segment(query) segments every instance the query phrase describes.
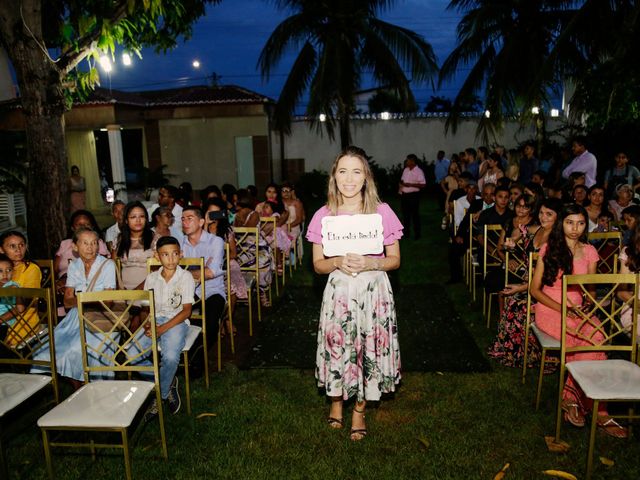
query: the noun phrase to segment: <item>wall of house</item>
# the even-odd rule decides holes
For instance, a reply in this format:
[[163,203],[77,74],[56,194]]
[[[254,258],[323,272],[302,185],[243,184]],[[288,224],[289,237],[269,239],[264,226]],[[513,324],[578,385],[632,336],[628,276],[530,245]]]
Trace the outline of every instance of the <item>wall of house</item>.
[[[389,120],[354,119],[352,123],[352,143],[365,149],[380,166],[387,167],[403,162],[408,153],[414,153],[430,162],[434,162],[438,150],[444,150],[448,156],[453,152],[458,152],[468,147],[483,145],[476,137],[477,119],[461,121],[455,134],[445,134],[445,118],[416,118],[408,120],[393,119]],[[315,169],[328,171],[340,149],[339,137],[332,142],[324,131],[321,135],[315,129],[311,129],[308,121],[299,120],[292,123],[292,135],[285,137],[285,159],[304,159],[304,168],[307,172]],[[521,142],[535,137],[535,131],[533,127],[521,129],[519,122],[508,122],[501,134],[497,137],[496,142],[510,148],[517,146]],[[279,134],[275,131],[272,135],[272,149],[274,162],[279,175],[281,162]],[[558,127],[558,121],[550,121],[546,124],[548,131]]]
[[237,177],[235,151],[235,137],[244,136],[268,136],[268,121],[266,116],[248,116],[241,117],[207,118],[162,120],[158,121],[162,163],[167,165],[167,173],[172,174],[171,181],[175,186],[183,182],[190,182],[194,189],[201,189],[210,184],[221,185],[225,183],[237,184]]

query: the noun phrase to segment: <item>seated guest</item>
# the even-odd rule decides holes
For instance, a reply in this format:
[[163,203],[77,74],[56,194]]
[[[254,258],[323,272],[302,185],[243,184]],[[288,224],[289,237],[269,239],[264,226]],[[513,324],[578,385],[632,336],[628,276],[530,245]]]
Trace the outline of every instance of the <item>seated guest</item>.
[[[5,340],[9,328],[16,324],[16,320],[14,310],[15,309],[21,314],[24,310],[24,305],[17,301],[15,297],[2,297],[0,300],[0,340]],[[13,263],[5,254],[0,254],[0,288],[17,288],[21,287],[18,283],[12,280],[13,270]]]
[[572,196],[573,202],[579,205],[585,206],[587,202],[588,192],[588,188],[584,185],[576,185],[573,189]]
[[515,206],[515,202],[517,198],[521,196],[524,192],[524,187],[522,184],[516,183],[512,183],[509,188],[510,193],[509,202],[509,208],[513,210]]
[[227,210],[231,214],[230,216],[232,221],[235,214],[235,202],[237,193],[237,189],[233,185],[229,184],[223,184],[221,189],[222,193],[221,196],[222,200],[226,202]]
[[[233,227],[229,224],[226,203],[221,199],[211,199],[204,203],[205,219],[205,229],[208,233],[218,236],[228,243],[229,247],[229,272],[225,271],[225,278],[228,274],[231,291],[231,309],[234,310],[237,299],[247,300],[248,296],[247,286],[242,274],[240,266],[237,260],[237,250],[235,237]],[[225,331],[230,332],[228,323]]]
[[[255,209],[259,214],[260,216],[264,216],[262,210],[263,205],[267,201],[271,201],[280,204],[282,203],[280,191],[279,187],[273,183],[269,183],[265,189],[265,200],[257,205]],[[279,217],[277,223],[278,226],[284,225],[288,219],[288,212],[284,211]]]
[[[54,268],[56,275],[56,285],[59,293],[63,296],[65,289],[67,271],[70,261],[79,257],[78,251],[74,246],[72,238],[75,231],[80,228],[89,228],[94,230],[99,235],[100,230],[94,216],[89,211],[83,210],[76,210],[71,216],[68,229],[67,239],[63,240],[55,254],[54,263]],[[98,243],[98,254],[104,256],[109,256],[109,251],[107,246],[103,240],[99,237]],[[65,312],[58,312],[63,315]]]
[[640,224],[640,206],[636,205],[631,205],[625,208],[622,212],[622,218],[625,224],[626,229],[623,235],[622,242],[623,246],[628,246],[632,240],[633,236],[633,232],[636,226]]
[[[238,256],[238,263],[242,266],[252,266],[257,260],[259,267],[259,284],[261,303],[265,306],[269,306],[269,302],[266,293],[270,286],[272,281],[273,265],[271,251],[269,245],[261,234],[259,236],[258,253],[258,257],[256,260],[254,245],[255,241],[254,237],[250,236],[246,237],[247,245],[243,249],[243,253]],[[260,227],[259,214],[253,208],[253,199],[248,190],[242,189],[237,191],[237,205],[238,209],[233,223],[234,227]]]
[[204,278],[200,278],[200,269],[190,271],[197,285],[196,290],[197,297],[204,300],[206,305],[206,315],[207,327],[210,332],[216,332],[219,327],[219,321],[223,312],[226,300],[226,290],[224,282],[224,272],[223,268],[225,247],[223,239],[204,230],[205,221],[201,210],[197,207],[188,206],[183,209],[182,220],[182,225],[184,236],[182,243],[182,251],[185,258],[204,258],[205,265]]
[[[521,367],[524,360],[525,328],[526,323],[528,282],[518,281],[506,285],[500,293],[505,298],[498,325],[498,332],[488,351],[489,355],[503,365],[511,367]],[[540,248],[545,244],[562,208],[560,199],[543,199],[538,216],[538,224],[528,227],[526,235],[521,235],[513,242],[514,252],[519,252],[522,267],[518,272],[521,279],[528,279],[528,257],[530,252],[539,252]],[[530,333],[529,342],[528,367],[533,367],[540,359],[540,349],[534,335]]]
[[[84,227],[80,227],[74,231],[72,240],[74,249],[78,256],[69,265],[64,296],[64,305],[69,311],[62,321],[55,328],[54,333],[57,371],[60,375],[69,379],[75,388],[80,388],[84,379],[79,321],[76,292],[92,292],[115,289],[116,284],[115,263],[98,254],[99,248],[99,237],[97,232],[92,229]],[[104,343],[104,336],[94,334],[87,328],[85,332],[87,342],[92,348],[113,349],[118,346],[108,341]],[[90,364],[96,366],[106,363],[88,348]],[[40,351],[34,356],[34,360],[49,360],[51,351],[47,348]],[[42,367],[34,366],[31,373],[42,373]],[[112,377],[114,372],[105,372],[105,374],[95,374],[100,377]],[[117,342],[119,337],[111,339]]]
[[633,200],[634,194],[633,190],[631,186],[627,184],[622,184],[617,186],[615,190],[616,198],[609,201],[609,209],[614,215],[616,221],[622,221],[622,211],[627,207],[631,205]]
[[466,211],[470,208],[472,203],[481,198],[477,196],[478,188],[474,179],[464,180],[466,184],[465,195],[457,198],[453,205],[453,216],[456,229],[459,227],[464,217]]
[[160,207],[152,213],[151,220],[151,227],[157,237],[168,236],[174,236],[180,243],[183,236],[181,228],[176,225],[172,210],[168,207]]
[[[626,247],[623,248],[619,258],[620,260],[620,274],[626,274],[631,273],[636,274],[640,272],[640,229],[634,228],[632,231],[632,238]],[[633,322],[631,309],[626,305],[622,310],[620,320],[630,337],[632,333],[631,330]],[[618,297],[625,302],[629,300],[634,292],[622,289],[618,293]],[[636,332],[638,343],[640,343],[640,322],[638,322]],[[636,313],[640,316],[640,311]]]
[[617,230],[611,226],[614,221],[614,216],[612,212],[607,210],[603,210],[599,216],[598,216],[596,228],[592,231],[595,233],[604,233]]
[[[570,274],[595,274],[599,258],[597,250],[586,241],[588,215],[584,208],[578,205],[571,204],[564,207],[559,218],[549,236],[548,242],[541,249],[532,279],[531,294],[538,302],[534,307],[536,324],[540,330],[557,340],[561,340],[562,330],[561,312],[562,292],[562,276]],[[584,427],[586,414],[591,410],[592,403],[583,393],[569,374],[562,393],[562,408],[565,420],[577,427]],[[576,315],[568,314],[566,342],[569,346],[588,345],[599,345],[606,339],[600,330],[600,321],[594,316],[589,323]],[[597,423],[599,430],[612,437],[626,438],[629,433],[607,414],[606,402],[601,402],[599,407]],[[606,353],[594,351],[566,355],[566,362],[606,359]],[[572,288],[567,293],[567,301],[575,308],[583,308],[583,297],[580,290]]]
[[215,185],[208,185],[201,193],[201,197],[203,202],[209,199],[216,198],[220,198],[222,197],[222,193],[220,189]]
[[125,203],[120,200],[116,200],[112,205],[111,211],[113,218],[114,216],[115,223],[106,230],[105,235],[105,242],[109,251],[113,251],[113,247],[117,240],[121,228],[123,223],[124,215]]
[[175,186],[169,185],[165,185],[160,188],[158,194],[158,201],[147,209],[147,218],[151,218],[151,214],[155,211],[156,208],[163,206],[170,208],[175,218],[181,218],[182,208],[177,202],[179,195],[179,191]]
[[144,205],[138,201],[128,203],[124,212],[124,223],[115,249],[112,255],[113,260],[120,259],[121,264],[122,288],[129,290],[142,288],[147,275],[147,259],[153,257],[157,238],[151,228]]
[[632,186],[633,191],[637,188],[640,183],[640,171],[637,167],[628,165],[628,156],[623,152],[619,152],[615,157],[615,163],[614,167],[606,171],[603,184],[608,196],[612,197],[618,186],[624,184]]
[[[27,254],[27,244],[26,237],[21,232],[15,231],[9,231],[0,234],[0,254],[4,254],[12,263],[12,280],[21,286],[21,288],[40,288],[42,276],[40,269],[35,263],[31,262]],[[36,310],[32,308],[26,311],[12,326],[11,331],[6,334],[5,341],[10,345],[14,345],[19,343],[25,338],[29,336],[33,330],[37,327],[39,319]],[[0,317],[4,321],[15,317],[11,314],[5,314],[6,316]]]
[[603,210],[607,210],[604,194],[605,192],[603,186],[596,184],[588,189],[588,203],[585,207],[588,217],[588,232],[592,232],[597,226],[597,220]]
[[482,245],[484,241],[483,235],[484,225],[503,225],[512,219],[514,213],[508,208],[509,198],[509,192],[508,188],[502,187],[498,187],[495,191],[495,202],[493,206],[481,212],[476,223],[477,239],[479,244]]
[[[178,388],[178,381],[175,375],[180,362],[188,329],[188,320],[191,314],[194,300],[195,283],[193,277],[178,265],[182,255],[177,238],[165,236],[157,240],[155,256],[162,265],[160,269],[149,274],[144,283],[144,290],[154,290],[156,332],[161,360],[159,371],[161,396],[162,400],[167,401],[171,413],[175,414],[179,411],[181,404]],[[137,342],[133,342],[128,355],[133,356],[149,348],[151,344],[151,332],[141,330],[137,337]],[[148,414],[157,414],[158,407],[155,397],[148,410]],[[138,361],[140,365],[151,365],[151,359],[147,356]],[[154,376],[147,372],[143,375]]]
[[[275,253],[276,257],[277,273],[281,277],[283,274],[283,260],[285,256],[289,255],[293,239],[289,236],[286,225],[278,225],[276,221],[276,225],[275,238],[272,229],[272,225],[263,225],[262,230],[268,243],[273,246],[274,241],[274,237],[277,241],[277,250]],[[277,203],[273,201],[268,200],[262,203],[261,217],[279,219],[283,212],[282,204]]]

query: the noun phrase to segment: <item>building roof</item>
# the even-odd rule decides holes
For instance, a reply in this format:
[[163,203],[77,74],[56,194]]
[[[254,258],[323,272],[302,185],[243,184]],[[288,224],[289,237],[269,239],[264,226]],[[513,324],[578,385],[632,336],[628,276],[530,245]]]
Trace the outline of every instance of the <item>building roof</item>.
[[85,101],[76,103],[78,105],[119,104],[143,107],[168,106],[182,106],[228,104],[252,104],[274,102],[270,98],[257,93],[235,85],[207,86],[203,85],[170,89],[133,92],[127,92],[116,90],[111,90],[99,87],[92,91]]

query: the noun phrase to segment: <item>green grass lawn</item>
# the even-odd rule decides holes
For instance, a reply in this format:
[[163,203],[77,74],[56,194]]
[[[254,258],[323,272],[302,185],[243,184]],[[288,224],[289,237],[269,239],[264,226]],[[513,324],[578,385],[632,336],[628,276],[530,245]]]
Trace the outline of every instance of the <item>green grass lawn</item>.
[[[222,374],[214,373],[209,391],[199,379],[192,385],[194,417],[188,417],[184,408],[178,415],[166,417],[170,461],[164,462],[159,456],[157,421],[149,424],[136,437],[133,458],[133,476],[140,479],[203,478],[244,479],[328,479],[490,479],[509,461],[506,479],[527,479],[546,478],[541,472],[547,469],[561,469],[583,477],[588,431],[564,426],[563,437],[572,447],[566,455],[547,452],[544,435],[553,433],[557,376],[546,377],[541,411],[534,412],[534,374],[530,374],[526,385],[521,385],[518,371],[489,362],[491,369],[483,373],[405,372],[397,393],[369,409],[367,416],[369,435],[363,442],[350,442],[347,428],[333,431],[324,424],[328,409],[323,393],[317,390],[312,370],[295,368],[240,369],[236,365],[246,364],[238,356],[229,356]],[[396,291],[417,289],[444,282],[448,277],[445,234],[439,229],[440,216],[432,203],[423,203],[423,239],[402,241],[402,268],[392,278]],[[13,418],[7,446],[11,479],[37,479],[46,477],[39,432],[35,425],[36,406],[33,414]],[[123,460],[117,451],[102,451],[94,462],[88,454],[55,454],[56,476],[61,479],[89,478],[93,480],[124,478]],[[595,479],[640,479],[640,445],[637,434],[630,442],[597,435],[597,453],[616,462],[608,468],[596,460]],[[478,351],[483,355],[495,331],[486,329],[478,306],[472,303],[464,285],[439,289],[438,296],[446,296]],[[290,285],[309,287],[319,284],[308,264],[297,271]],[[254,343],[246,341],[244,312],[239,312],[239,348],[250,356]],[[279,315],[283,306],[275,307],[266,322],[287,322],[295,320]],[[295,331],[282,345],[283,352],[296,343]],[[300,310],[302,315],[312,315],[319,310],[319,304]],[[449,341],[443,356],[457,353]],[[433,312],[423,311],[423,317],[398,321],[422,321]],[[286,295],[283,301],[296,303],[295,295]],[[194,416],[209,412],[217,415],[198,419]],[[261,342],[259,327],[254,342]],[[420,356],[415,350],[406,355]]]

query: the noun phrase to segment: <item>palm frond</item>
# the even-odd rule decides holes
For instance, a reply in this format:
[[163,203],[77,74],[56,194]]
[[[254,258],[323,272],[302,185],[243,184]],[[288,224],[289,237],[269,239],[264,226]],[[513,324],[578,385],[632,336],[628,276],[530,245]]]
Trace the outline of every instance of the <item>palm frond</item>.
[[304,15],[298,14],[287,18],[277,26],[268,39],[259,56],[257,64],[263,78],[268,80],[272,70],[280,61],[284,53],[288,49],[297,49],[301,43],[308,40],[310,36],[307,23]]

